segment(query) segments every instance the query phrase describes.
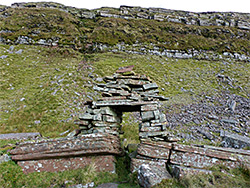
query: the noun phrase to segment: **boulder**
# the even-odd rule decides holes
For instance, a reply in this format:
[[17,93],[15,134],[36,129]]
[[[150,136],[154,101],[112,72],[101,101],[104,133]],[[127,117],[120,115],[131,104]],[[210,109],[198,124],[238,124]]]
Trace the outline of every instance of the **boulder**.
[[220,135],[222,138],[223,139],[222,144],[223,147],[229,147],[239,149],[250,147],[250,138],[245,136],[242,136],[238,134],[233,134],[226,131],[221,131]]
[[11,157],[9,155],[5,154],[3,155],[1,155],[0,158],[0,164],[4,162],[7,162],[11,160]]
[[144,164],[140,166],[138,172],[138,180],[140,185],[145,188],[150,188],[158,184],[163,180],[172,178],[171,176],[165,168],[156,168],[155,166],[151,166],[148,164]]

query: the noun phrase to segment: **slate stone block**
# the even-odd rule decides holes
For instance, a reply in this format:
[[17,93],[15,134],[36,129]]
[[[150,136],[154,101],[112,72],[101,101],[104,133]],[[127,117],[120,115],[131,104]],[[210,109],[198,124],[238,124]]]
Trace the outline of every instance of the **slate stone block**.
[[155,83],[151,83],[143,85],[144,90],[155,89],[159,88],[157,87],[159,86]]
[[155,118],[153,111],[143,111],[145,112],[141,112],[142,121],[145,122],[143,121],[148,121]]
[[153,111],[158,109],[158,105],[157,104],[154,104],[150,105],[145,105],[141,106],[141,111]]
[[157,132],[162,131],[162,127],[161,126],[147,127],[141,126],[143,127],[140,127],[139,131],[144,132]]
[[198,169],[187,167],[180,166],[176,165],[170,165],[171,173],[175,178],[179,179],[184,177],[188,175],[191,176],[191,175],[206,174],[212,174],[212,171],[203,169]]
[[154,112],[154,116],[156,120],[160,119],[160,111],[158,110],[154,110],[156,111],[152,111]]
[[88,113],[84,113],[86,114],[80,114],[79,117],[80,120],[93,120],[93,115],[92,115]]

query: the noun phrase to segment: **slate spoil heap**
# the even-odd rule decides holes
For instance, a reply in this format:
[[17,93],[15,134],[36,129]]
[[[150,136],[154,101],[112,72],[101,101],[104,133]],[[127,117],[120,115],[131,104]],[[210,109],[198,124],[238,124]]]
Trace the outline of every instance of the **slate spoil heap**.
[[117,73],[112,76],[106,76],[103,80],[107,83],[99,83],[93,88],[97,91],[102,92],[102,98],[95,102],[90,100],[86,104],[87,108],[85,113],[79,116],[80,121],[76,121],[75,123],[79,124],[82,134],[97,133],[107,133],[115,135],[119,135],[119,128],[122,121],[122,112],[128,112],[139,111],[141,115],[141,122],[139,126],[139,136],[141,140],[148,139],[158,141],[168,140],[168,133],[166,129],[167,124],[166,117],[159,109],[160,106],[159,101],[168,99],[166,97],[158,95],[159,91],[156,83],[152,83],[149,78],[144,75],[136,75],[132,70],[134,66],[127,66],[115,72]]

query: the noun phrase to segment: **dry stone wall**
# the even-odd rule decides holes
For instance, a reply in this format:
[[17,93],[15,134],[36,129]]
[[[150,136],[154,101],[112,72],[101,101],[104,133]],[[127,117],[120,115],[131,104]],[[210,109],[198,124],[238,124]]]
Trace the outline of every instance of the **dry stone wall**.
[[[250,154],[249,150],[232,149],[219,147],[207,146],[192,146],[166,142],[143,142],[139,145],[134,158],[132,158],[131,165],[131,171],[133,172],[138,171],[138,180],[143,187],[151,187],[160,182],[164,179],[168,179],[172,177],[181,178],[187,175],[204,174],[209,174],[214,173],[210,170],[208,168],[215,165],[224,165],[230,168],[235,168],[244,165],[250,168]],[[162,176],[156,176],[159,178],[155,179],[155,175],[159,172],[154,172],[154,169],[161,169],[161,174],[170,174],[170,177]],[[154,173],[154,175],[147,176],[149,170],[146,171],[142,169],[151,169],[150,173]]]
[[108,134],[90,134],[86,135],[79,135],[76,137],[67,138],[48,139],[24,142],[16,146],[16,148],[10,152],[12,160],[16,161],[18,165],[22,167],[23,171],[26,173],[32,172],[51,171],[49,172],[61,171],[71,169],[83,168],[92,163],[94,163],[97,168],[96,171],[104,171],[115,172],[115,155],[122,155],[123,152],[120,146],[120,142],[118,137]]
[[159,140],[163,141],[168,139],[168,133],[166,130],[167,123],[165,114],[160,111],[160,107],[159,100],[167,100],[166,97],[157,95],[159,92],[157,84],[152,82],[149,78],[144,75],[136,75],[132,70],[133,66],[128,67],[124,67],[116,72],[113,76],[108,76],[104,78],[105,83],[101,83],[94,87],[94,89],[101,92],[103,97],[96,101],[90,101],[86,103],[87,108],[85,113],[79,116],[80,120],[75,122],[79,125],[81,131],[83,134],[96,133],[107,133],[115,135],[119,135],[119,128],[122,121],[122,112],[128,112],[139,111],[141,115],[141,122],[139,128],[139,136],[142,141],[144,139]]

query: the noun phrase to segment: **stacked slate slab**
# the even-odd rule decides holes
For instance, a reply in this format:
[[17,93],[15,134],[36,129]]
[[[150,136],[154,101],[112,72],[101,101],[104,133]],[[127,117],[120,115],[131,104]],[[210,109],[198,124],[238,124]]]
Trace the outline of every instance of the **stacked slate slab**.
[[104,83],[100,83],[93,87],[95,90],[101,92],[102,97],[96,101],[89,101],[85,103],[86,107],[85,113],[78,116],[80,120],[75,122],[75,123],[79,124],[80,129],[83,134],[96,133],[109,133],[115,135],[119,135],[119,128],[122,121],[122,112],[128,112],[139,111],[141,115],[141,122],[139,126],[139,136],[141,140],[146,139],[161,141],[168,140],[168,133],[166,130],[167,123],[165,114],[160,111],[160,105],[159,101],[168,99],[164,96],[160,96],[157,84],[152,82],[147,76],[135,74],[132,70],[133,66],[120,68],[114,75],[103,77]]
[[17,145],[16,148],[10,151],[11,159],[17,162],[17,163],[22,169],[24,173],[36,172],[40,172],[44,171],[53,172],[62,171],[72,169],[84,168],[89,165],[95,164],[97,171],[106,171],[114,173],[115,171],[115,156],[119,155],[123,155],[123,151],[120,145],[120,141],[118,137],[108,134],[101,134],[92,134],[80,135],[73,137],[68,137],[51,139],[47,139],[35,140],[23,142]]
[[218,147],[203,145],[202,146],[184,145],[171,142],[157,142],[148,141],[140,143],[138,147],[136,152],[136,156],[131,160],[131,171],[134,172],[139,170],[141,166],[146,164],[152,168],[162,169],[162,172],[167,171],[174,177],[181,178],[188,174],[197,174],[202,173],[209,174],[213,172],[207,169],[215,165],[223,165],[229,168],[235,168],[244,165],[250,168],[250,151],[248,150],[237,149]]

